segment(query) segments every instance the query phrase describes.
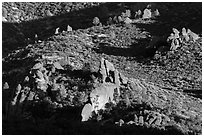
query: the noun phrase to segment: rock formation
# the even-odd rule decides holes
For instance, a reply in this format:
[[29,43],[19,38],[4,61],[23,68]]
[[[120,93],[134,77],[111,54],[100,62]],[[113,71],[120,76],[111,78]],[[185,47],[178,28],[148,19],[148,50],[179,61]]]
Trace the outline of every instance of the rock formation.
[[152,14],[150,9],[145,9],[143,12],[143,14],[142,18],[144,19],[148,19],[152,17]]

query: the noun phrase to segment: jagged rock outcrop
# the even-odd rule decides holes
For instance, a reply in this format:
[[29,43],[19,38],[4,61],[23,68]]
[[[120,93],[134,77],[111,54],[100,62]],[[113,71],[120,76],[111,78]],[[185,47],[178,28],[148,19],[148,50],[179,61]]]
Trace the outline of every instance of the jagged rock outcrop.
[[194,41],[192,42],[194,42],[200,38],[200,37],[189,29],[188,28],[186,32],[186,28],[182,28],[181,35],[180,33],[176,28],[172,28],[173,34],[172,32],[168,38],[167,37],[167,42],[170,43],[171,47],[170,45],[170,50],[173,51],[180,47],[182,46],[180,45],[184,42]]
[[159,87],[159,86],[152,83],[148,83],[144,80],[140,79],[128,78],[124,77],[121,73],[117,71],[113,64],[102,58],[101,61],[99,72],[101,75],[102,81],[91,91],[90,96],[91,104],[85,105],[82,112],[82,121],[88,121],[92,116],[91,112],[98,114],[99,110],[106,110],[105,105],[110,102],[117,104],[119,102],[114,100],[114,92],[118,88],[120,94],[116,97],[119,97],[121,102],[121,97],[126,99],[126,103],[129,99],[129,103],[125,106],[132,106],[134,101],[134,105],[141,105],[145,104],[150,108],[141,110],[137,113],[134,112],[134,118],[130,121],[125,121],[120,124],[121,119],[120,121],[115,123],[122,127],[124,124],[133,125],[131,124],[150,127],[163,127],[167,126],[173,122],[172,119],[175,117],[182,119],[188,119],[193,117],[195,118],[201,115],[201,110],[193,110],[193,107],[189,109],[190,103],[191,98],[183,95],[183,93],[177,91],[173,91],[173,88],[170,90],[163,88]]

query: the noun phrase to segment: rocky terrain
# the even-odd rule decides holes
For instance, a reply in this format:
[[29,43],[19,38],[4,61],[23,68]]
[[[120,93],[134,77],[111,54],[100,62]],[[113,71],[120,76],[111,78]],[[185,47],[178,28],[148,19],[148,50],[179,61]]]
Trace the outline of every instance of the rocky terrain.
[[202,34],[201,29],[202,3],[196,3],[74,3],[10,3],[2,3],[2,47],[3,52],[2,65],[2,93],[3,99],[2,108],[2,134],[13,134],[202,134]]

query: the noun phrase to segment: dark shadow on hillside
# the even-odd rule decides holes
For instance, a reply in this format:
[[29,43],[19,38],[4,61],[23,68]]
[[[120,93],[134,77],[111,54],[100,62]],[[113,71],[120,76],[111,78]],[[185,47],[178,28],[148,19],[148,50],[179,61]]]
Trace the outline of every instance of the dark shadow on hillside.
[[186,89],[182,91],[185,93],[186,93],[191,96],[202,99],[202,90]]
[[107,43],[101,43],[99,44],[99,48],[95,49],[94,50],[98,53],[103,53],[108,55],[121,56],[128,57],[145,58],[151,57],[155,54],[156,50],[156,48],[152,47],[148,47],[148,40],[146,39],[140,39],[136,42],[138,43],[131,43],[133,44],[126,48],[123,48],[111,46]]

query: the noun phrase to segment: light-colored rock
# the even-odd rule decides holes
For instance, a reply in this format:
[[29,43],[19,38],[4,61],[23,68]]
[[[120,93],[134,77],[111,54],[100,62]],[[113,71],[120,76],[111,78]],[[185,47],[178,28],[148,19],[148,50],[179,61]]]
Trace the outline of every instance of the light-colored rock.
[[178,39],[175,39],[173,40],[172,41],[170,49],[172,51],[176,50],[179,46],[180,48],[179,41]]
[[187,29],[187,33],[191,40],[195,41],[194,42],[200,38],[197,34],[193,32],[189,29]]
[[118,23],[122,23],[123,21],[122,17],[120,16],[118,16]]
[[172,28],[173,34],[174,32],[174,37],[176,38],[180,38],[179,33],[180,33],[176,28]]
[[83,107],[81,114],[82,118],[81,122],[82,121],[83,122],[84,121],[88,121],[88,120],[92,115],[92,105],[89,103],[87,104]]
[[113,94],[114,96],[114,90],[118,87],[114,84],[109,83],[105,83],[101,85],[93,90],[90,94],[90,99],[92,103],[93,111],[96,111],[94,112],[98,113],[98,110],[103,109],[105,109],[105,104],[109,102],[114,102],[114,98]]
[[155,17],[160,16],[159,10],[157,8],[154,12],[154,16],[157,16]]
[[142,17],[144,19],[148,19],[152,17],[152,14],[150,9],[145,9]]
[[57,29],[56,27],[55,33],[56,35],[59,34],[59,28],[60,30],[59,26]]
[[44,76],[42,72],[39,70],[38,70],[35,72],[36,78],[44,80]]
[[135,124],[135,122],[134,121],[130,121],[126,123],[129,125]]
[[182,28],[182,41],[184,41],[188,42],[190,38],[189,37],[185,28]]
[[124,124],[124,120],[120,119],[119,122],[119,126],[122,126]]
[[27,75],[24,80],[24,82],[29,82],[29,77]]
[[9,89],[9,86],[7,82],[5,82],[3,88],[4,89]]
[[40,63],[36,63],[32,68],[33,70],[42,69],[43,68],[43,64],[39,62]]
[[139,121],[138,121],[140,125],[143,125],[144,124],[144,120],[143,116],[139,116]]
[[70,32],[72,31],[72,27],[68,25],[67,27],[67,31]]
[[7,22],[7,19],[4,17],[2,17],[2,22]]
[[134,114],[134,121],[137,125],[138,121],[138,118],[136,114]]
[[17,93],[21,93],[20,92],[22,88],[20,84],[19,83],[16,89]]
[[110,77],[110,71],[113,71],[114,73],[115,69],[114,65],[107,60],[105,60],[105,65],[108,77],[109,75]]
[[93,22],[93,24],[97,26],[98,25],[100,24],[100,21],[98,17],[94,17]]
[[102,76],[102,80],[104,84],[107,76],[105,64],[105,60],[106,59],[102,58],[100,63],[99,72]]
[[131,11],[130,10],[126,10],[126,12],[125,13],[128,18],[132,17],[131,16]]
[[63,70],[65,69],[59,64],[61,63],[58,62],[54,62],[53,65],[56,69]]
[[132,22],[132,20],[131,19],[127,17],[126,19],[125,17],[124,23],[127,24],[131,24]]
[[46,14],[45,12],[46,16],[53,16],[55,15],[51,13],[50,10],[46,10]]
[[139,10],[135,12],[135,18],[141,18],[142,14],[141,10]]

